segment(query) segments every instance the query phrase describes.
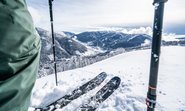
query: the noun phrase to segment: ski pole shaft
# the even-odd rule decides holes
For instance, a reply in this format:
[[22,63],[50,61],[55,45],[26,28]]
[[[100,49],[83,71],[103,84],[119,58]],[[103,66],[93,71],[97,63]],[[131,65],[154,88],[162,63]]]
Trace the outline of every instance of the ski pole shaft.
[[157,94],[156,95],[157,83],[158,74],[159,64],[160,53],[161,43],[162,29],[163,25],[163,21],[164,5],[166,1],[167,3],[167,0],[154,0],[155,12],[153,27],[153,36],[152,45],[151,60],[150,69],[149,86],[147,96],[146,102],[147,106],[147,111],[154,111],[155,109]]
[[53,15],[52,2],[54,0],[49,0],[49,9],[50,15],[51,29],[52,38],[52,42],[53,46],[52,44],[53,50],[53,55],[54,67],[55,77],[56,83],[56,87],[58,84],[57,71],[56,61],[55,48],[55,43],[54,30],[53,19]]

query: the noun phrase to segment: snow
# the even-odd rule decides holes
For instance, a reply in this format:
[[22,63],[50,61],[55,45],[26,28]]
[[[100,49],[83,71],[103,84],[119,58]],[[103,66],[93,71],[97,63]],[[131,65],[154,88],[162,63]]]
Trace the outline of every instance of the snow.
[[61,35],[63,36],[61,37],[67,37],[67,35],[62,31],[58,31],[60,32],[56,32],[59,33]]
[[90,56],[97,55],[95,54],[106,52],[104,51],[100,48],[98,47],[94,48],[96,47],[93,48],[89,46],[87,46],[87,51],[81,55],[86,56]]
[[82,56],[91,56],[96,55],[96,54],[105,52],[107,50],[104,50],[99,47],[94,47],[88,46],[91,44],[87,43],[87,44],[82,42],[78,40],[77,40],[76,36],[74,37],[76,38],[72,39],[80,43],[86,47],[87,49],[87,51],[83,53],[77,53],[79,52],[75,53]]
[[168,33],[163,33],[162,39],[166,41],[179,41],[177,38],[182,36],[183,38],[183,35],[177,35],[173,33],[167,34]]
[[151,43],[151,41],[146,39],[143,44],[140,45],[142,46],[149,46]]
[[154,6],[155,6],[155,10],[157,10],[160,4],[159,3],[155,3]]
[[157,21],[154,26],[156,30],[158,30]]
[[[59,81],[58,82],[59,86],[55,86],[54,74],[37,80],[33,90],[31,101],[31,106],[29,111],[33,111],[33,107],[39,106],[43,106],[70,92],[77,87],[81,85],[97,75],[99,73],[104,71],[108,73],[107,79],[98,87],[93,90],[70,103],[70,104],[62,109],[58,109],[57,111],[74,111],[78,108],[80,104],[86,102],[88,98],[93,95],[107,82],[114,76],[119,76],[122,81],[119,88],[102,104],[100,106],[96,111],[146,111],[145,99],[148,88],[149,73],[151,50],[146,50],[134,51],[121,54],[85,67],[68,71],[62,72],[58,74]],[[185,111],[185,86],[184,88],[185,80],[184,74],[185,70],[185,64],[184,60],[185,52],[185,47],[177,46],[170,46],[166,47],[162,47],[161,52],[159,73],[158,77],[157,106],[156,111]]]
[[159,59],[159,56],[157,54],[153,54],[154,59],[155,57],[155,61],[156,63]]

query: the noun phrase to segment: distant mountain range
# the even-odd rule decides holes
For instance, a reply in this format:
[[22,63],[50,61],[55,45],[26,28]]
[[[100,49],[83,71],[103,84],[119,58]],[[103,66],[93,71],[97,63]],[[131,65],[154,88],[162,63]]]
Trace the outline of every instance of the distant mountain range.
[[[111,31],[96,31],[92,32],[85,32],[78,34],[77,34],[70,32],[65,32],[55,33],[56,58],[58,66],[59,71],[69,70],[70,69],[85,66],[109,57],[123,52],[123,50],[138,49],[151,46],[152,37],[148,35],[144,34],[126,34],[121,32]],[[41,28],[36,28],[37,31],[41,38],[42,47],[41,50],[40,74],[47,73],[51,74],[53,71],[52,64],[51,64],[53,59],[52,42],[51,33],[48,31]],[[185,38],[181,38],[177,40],[179,41],[162,41],[162,45],[185,45]]]
[[185,40],[185,37],[179,37],[181,38],[176,38],[180,40]]
[[[71,56],[75,56],[82,55],[79,53],[84,53],[88,51],[87,45],[88,46],[92,48],[99,48],[105,51],[110,51],[114,50],[118,48],[125,48],[141,46],[147,41],[148,41],[148,45],[150,45],[151,39],[151,37],[147,35],[143,34],[125,34],[120,32],[106,31],[97,31],[95,32],[84,32],[79,34],[75,34],[71,32],[61,32],[64,34],[55,33],[55,38],[57,58],[59,59],[64,58],[70,58]],[[47,31],[43,29],[39,28],[36,28],[41,38],[42,42],[42,54],[49,55],[53,54],[52,53],[52,41],[51,34]],[[48,57],[44,58],[46,59],[50,58]]]
[[90,46],[103,48],[101,49],[106,50],[111,50],[119,48],[124,48],[135,47],[140,46],[148,42],[148,46],[151,41],[151,36],[144,34],[125,34],[121,32],[107,31],[97,31],[95,32],[84,32],[76,35],[75,38],[80,41],[89,45]]

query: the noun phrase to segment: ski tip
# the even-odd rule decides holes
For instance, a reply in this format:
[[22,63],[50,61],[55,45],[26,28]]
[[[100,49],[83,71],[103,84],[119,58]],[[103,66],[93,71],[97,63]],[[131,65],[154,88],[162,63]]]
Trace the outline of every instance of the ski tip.
[[120,77],[116,76],[112,78],[112,79],[116,80],[121,81]]
[[106,72],[102,72],[99,74],[108,74]]
[[121,82],[121,81],[120,77],[116,76],[114,77],[110,80],[116,81],[116,85],[117,84],[116,86],[120,87],[119,86]]
[[97,76],[103,77],[107,77],[107,73],[106,72],[102,72]]

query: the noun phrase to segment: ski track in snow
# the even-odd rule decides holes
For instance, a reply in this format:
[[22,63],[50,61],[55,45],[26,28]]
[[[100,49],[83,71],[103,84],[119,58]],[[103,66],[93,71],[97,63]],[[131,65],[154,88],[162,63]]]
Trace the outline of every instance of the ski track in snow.
[[[35,86],[33,90],[31,101],[31,106],[28,111],[33,111],[32,107],[44,106],[45,105],[72,91],[77,87],[88,81],[93,78],[98,74],[103,71],[107,73],[108,75],[107,79],[98,87],[86,94],[73,101],[65,107],[55,111],[73,111],[92,96],[107,82],[114,76],[119,76],[122,81],[119,88],[104,102],[100,106],[96,111],[146,111],[145,99],[147,91],[149,75],[150,59],[151,50],[144,50],[140,51],[134,51],[126,53],[121,54],[107,59],[82,68],[72,70],[59,73],[59,86],[55,86],[54,74],[37,80]],[[185,47],[177,46],[171,46],[169,47],[162,47],[161,55],[160,60],[160,64],[158,84],[158,95],[157,99],[158,101],[156,111],[185,111],[185,88],[184,86],[185,82],[184,80],[185,78],[183,74],[185,71],[185,63],[183,59],[185,55]]]

